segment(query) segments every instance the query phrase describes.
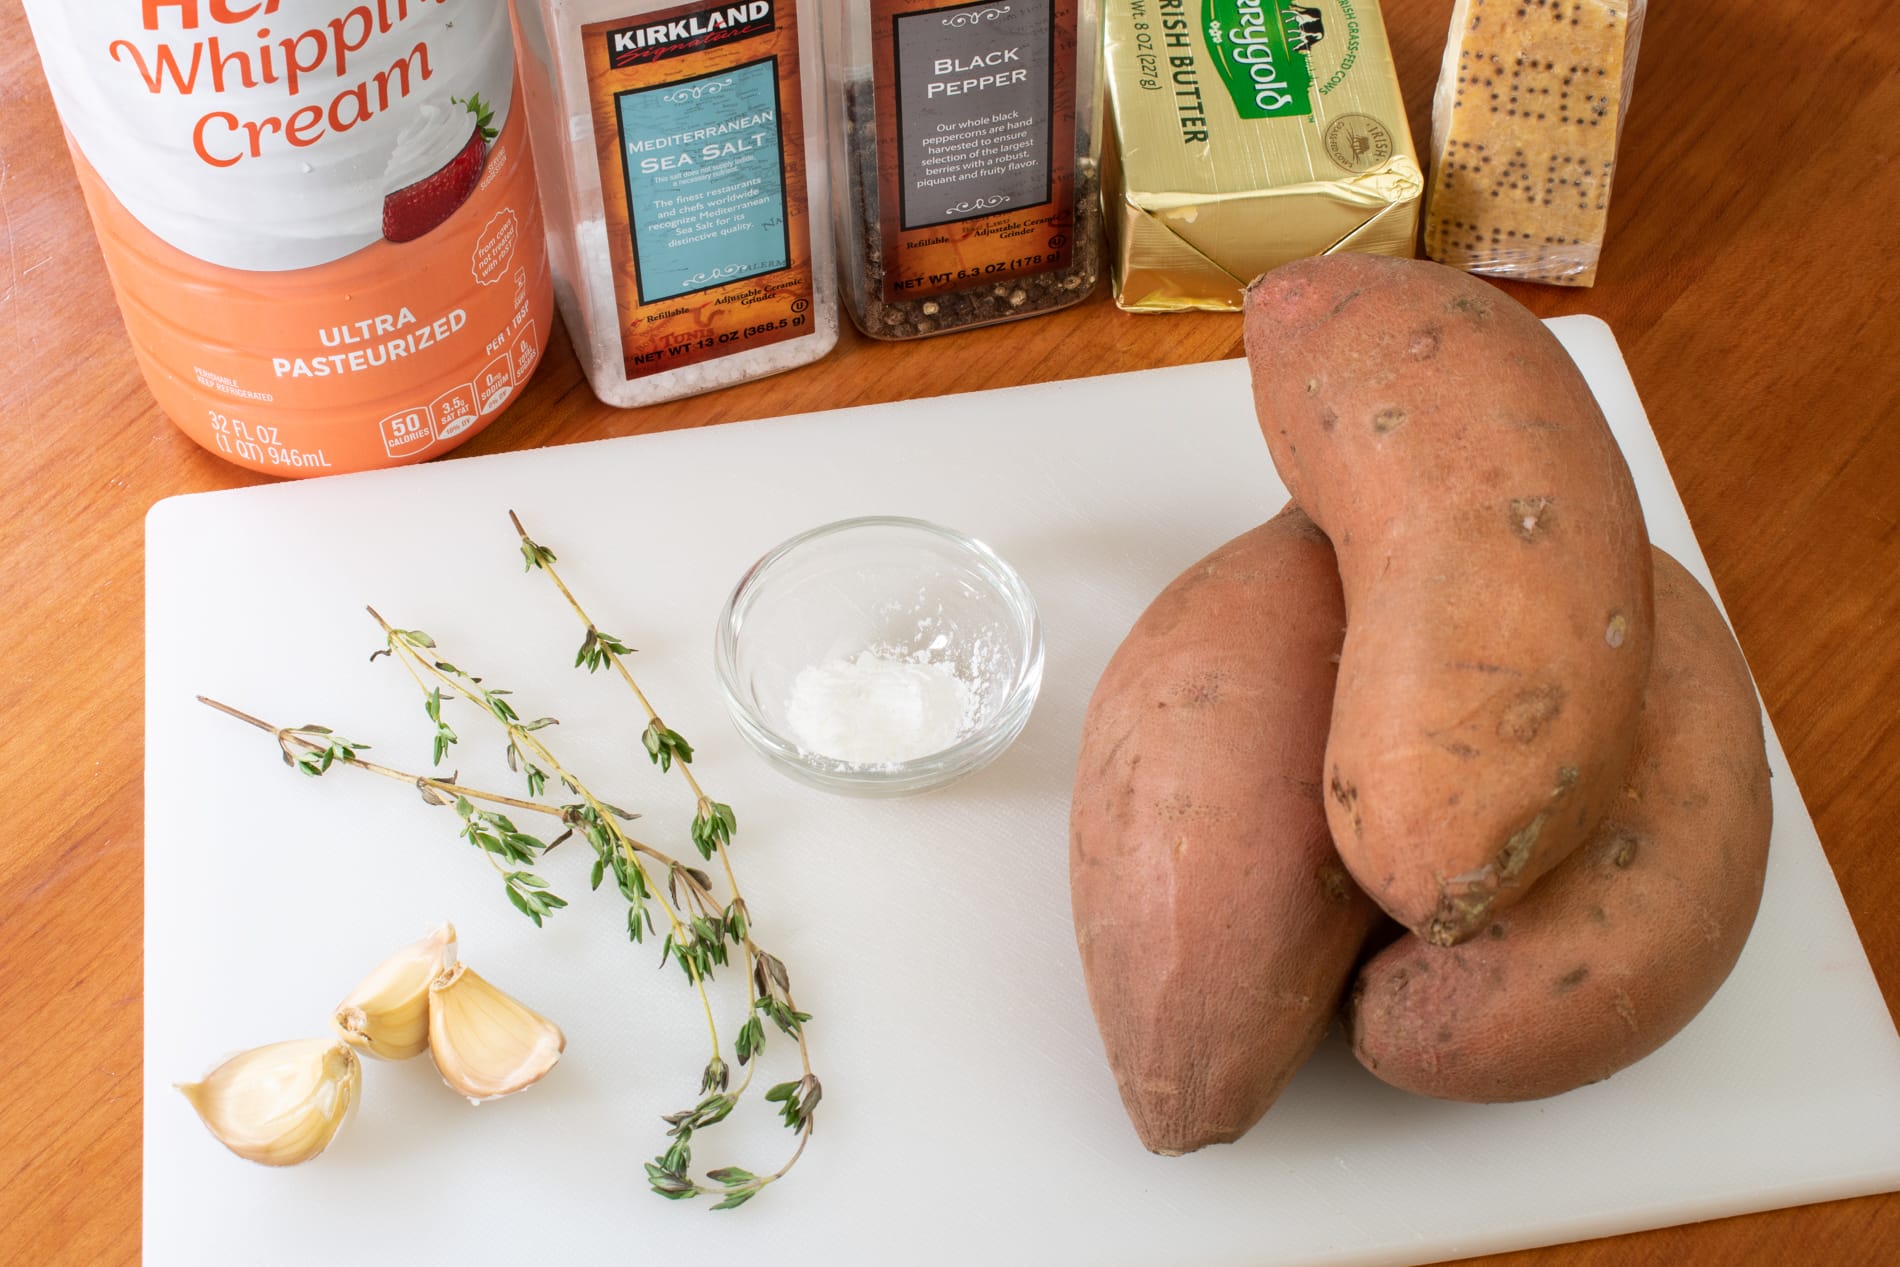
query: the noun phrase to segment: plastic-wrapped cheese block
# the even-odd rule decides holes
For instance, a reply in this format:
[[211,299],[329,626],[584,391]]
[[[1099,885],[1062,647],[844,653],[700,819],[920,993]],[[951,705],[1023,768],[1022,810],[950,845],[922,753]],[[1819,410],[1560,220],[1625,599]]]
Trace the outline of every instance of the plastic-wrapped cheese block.
[[1456,0],[1433,109],[1433,164],[1426,204],[1424,242],[1426,253],[1440,262],[1488,276],[1571,286],[1593,285],[1606,228],[1617,145],[1632,83],[1645,0]]

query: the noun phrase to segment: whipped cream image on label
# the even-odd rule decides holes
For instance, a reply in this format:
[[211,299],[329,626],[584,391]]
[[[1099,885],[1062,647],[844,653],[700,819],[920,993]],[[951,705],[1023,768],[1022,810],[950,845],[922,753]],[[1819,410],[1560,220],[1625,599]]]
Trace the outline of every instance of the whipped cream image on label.
[[399,134],[386,163],[380,188],[385,196],[399,191],[441,170],[469,145],[476,130],[476,117],[463,105],[444,97],[440,104],[425,103],[417,110],[413,119]]

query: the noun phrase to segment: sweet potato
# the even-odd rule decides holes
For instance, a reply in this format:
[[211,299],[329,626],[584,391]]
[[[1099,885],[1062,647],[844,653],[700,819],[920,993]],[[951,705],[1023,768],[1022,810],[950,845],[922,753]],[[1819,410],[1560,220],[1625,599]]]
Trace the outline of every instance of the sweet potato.
[[1329,841],[1322,804],[1321,763],[1344,617],[1332,550],[1304,515],[1290,510],[1219,548],[1170,584],[1140,618],[1106,667],[1088,709],[1071,806],[1070,869],[1075,928],[1091,1002],[1124,1105],[1146,1147],[1173,1156],[1239,1137],[1261,1117],[1325,1034],[1376,910],[1348,877]]
[[1652,627],[1650,557],[1641,509],[1625,462],[1586,384],[1558,341],[1527,311],[1485,282],[1429,262],[1341,254],[1296,262],[1258,278],[1247,293],[1245,331],[1257,414],[1282,480],[1336,547],[1349,617],[1325,763],[1329,821],[1341,855],[1360,885],[1399,922],[1440,945],[1469,938],[1589,835],[1621,784],[1648,667]]
[[1656,639],[1646,707],[1624,793],[1588,843],[1541,880],[1531,893],[1469,944],[1441,949],[1407,936],[1376,954],[1358,974],[1348,1012],[1348,1029],[1360,1063],[1391,1085],[1435,1097],[1486,1102],[1541,1098],[1607,1077],[1655,1050],[1688,1023],[1726,978],[1741,952],[1759,904],[1771,828],[1771,798],[1759,709],[1748,667],[1715,605],[1682,566],[1658,550],[1655,557]]

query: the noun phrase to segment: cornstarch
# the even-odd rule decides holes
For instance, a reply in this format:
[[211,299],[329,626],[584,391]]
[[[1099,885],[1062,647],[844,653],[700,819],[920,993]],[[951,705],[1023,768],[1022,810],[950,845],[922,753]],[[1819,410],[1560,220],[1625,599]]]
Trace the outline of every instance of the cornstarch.
[[972,724],[978,701],[975,693],[949,664],[883,657],[867,650],[851,658],[806,667],[793,679],[786,720],[798,744],[814,754],[859,765],[890,765],[934,754],[953,745]]

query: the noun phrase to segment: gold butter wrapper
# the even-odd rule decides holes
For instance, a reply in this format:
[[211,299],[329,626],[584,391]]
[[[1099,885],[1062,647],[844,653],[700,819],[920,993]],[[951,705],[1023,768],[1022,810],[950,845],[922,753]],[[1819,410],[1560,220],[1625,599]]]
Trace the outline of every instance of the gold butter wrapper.
[[1115,302],[1125,311],[1241,310],[1245,286],[1258,275],[1293,259],[1341,251],[1412,257],[1424,185],[1381,15],[1371,0],[1106,0],[1104,31],[1111,131],[1104,182]]

